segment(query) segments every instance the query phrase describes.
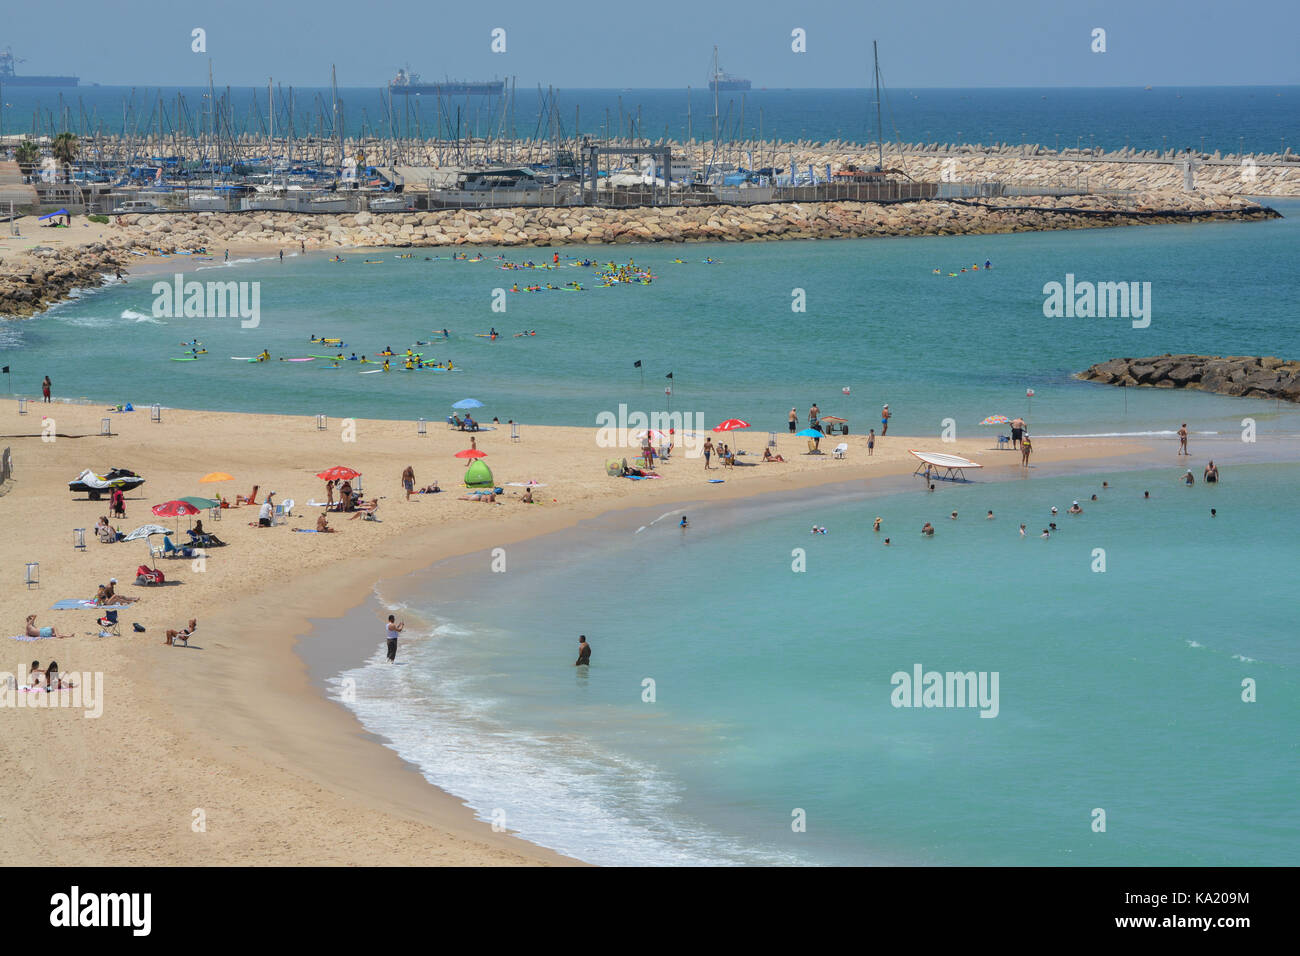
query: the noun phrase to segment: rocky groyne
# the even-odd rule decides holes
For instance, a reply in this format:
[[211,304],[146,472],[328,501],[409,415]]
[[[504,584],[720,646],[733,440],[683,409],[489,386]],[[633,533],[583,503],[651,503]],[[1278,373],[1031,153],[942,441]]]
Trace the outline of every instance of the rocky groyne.
[[387,247],[596,245],[659,242],[711,242],[986,234],[1212,220],[1251,220],[1277,217],[1277,212],[1239,197],[1167,191],[1121,197],[1091,196],[964,200],[921,200],[891,203],[831,202],[625,208],[570,207],[519,207],[484,210],[451,209],[412,213],[319,215],[283,212],[141,214],[115,217],[96,242],[57,250],[37,248],[0,263],[0,316],[30,315],[63,297],[74,287],[100,284],[101,274],[158,255],[201,250],[219,256],[228,248],[334,250],[363,247]]
[[1082,380],[1125,387],[1190,388],[1226,395],[1300,402],[1300,361],[1279,359],[1275,357],[1223,356],[1167,354],[1142,358],[1116,358],[1095,365],[1075,376]]

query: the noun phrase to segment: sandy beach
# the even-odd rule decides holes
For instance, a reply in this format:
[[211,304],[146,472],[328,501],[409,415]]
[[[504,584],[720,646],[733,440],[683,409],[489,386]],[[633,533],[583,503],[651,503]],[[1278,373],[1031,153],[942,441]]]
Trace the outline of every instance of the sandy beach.
[[[780,434],[777,449],[788,462],[705,472],[702,460],[674,454],[657,480],[633,481],[607,476],[602,465],[614,452],[596,445],[596,429],[523,426],[517,443],[506,428],[476,436],[498,483],[537,481],[536,504],[521,503],[517,486],[494,505],[458,500],[467,436],[434,422],[423,437],[410,421],[355,421],[355,442],[343,443],[339,420],[318,432],[315,419],[164,409],[161,423],[150,422],[148,408],[118,415],[91,405],[28,402],[26,417],[5,400],[0,443],[12,449],[15,476],[0,489],[0,559],[14,583],[0,600],[5,637],[21,632],[26,614],[75,637],[26,643],[10,640],[4,669],[23,674],[29,661],[56,658],[62,671],[103,672],[103,715],[87,720],[80,710],[5,708],[5,749],[12,762],[32,768],[1,783],[6,820],[0,838],[12,863],[141,864],[557,864],[569,861],[478,822],[460,802],[429,785],[314,687],[294,647],[312,639],[309,620],[339,616],[369,599],[375,582],[449,557],[542,535],[618,508],[689,503],[691,507],[775,491],[820,495],[819,486],[909,474],[913,446],[963,455],[984,463],[989,477],[1019,471],[1019,454],[991,450],[987,437],[952,443],[890,435],[869,456],[864,435],[822,440],[823,449],[845,440],[847,458],[804,455],[806,441]],[[124,531],[155,520],[150,505],[187,495],[247,493],[254,484],[295,501],[294,517],[275,529],[256,528],[256,508],[230,509],[203,524],[228,544],[209,551],[201,571],[188,559],[158,559],[170,586],[135,587],[133,571],[150,557],[143,541],[100,544],[89,531],[109,506],[69,493],[66,483],[86,468],[101,470],[128,467],[148,480],[128,497]],[[381,496],[377,523],[330,515],[337,534],[298,534],[290,529],[314,526],[325,487],[314,473],[339,463],[362,472],[365,496]],[[1144,451],[1142,442],[1078,439],[1037,441],[1033,463],[1061,466]],[[58,600],[89,597],[111,577],[137,602],[121,611],[122,635],[99,639],[95,610],[48,610]],[[398,476],[409,463],[420,487],[437,478],[445,493],[403,500]],[[165,646],[163,635],[195,616],[200,624],[191,648]],[[732,446],[761,455],[766,431],[733,434]],[[19,577],[26,561],[40,561],[40,589],[23,589]],[[355,637],[365,654],[381,645],[378,620],[372,632]],[[200,476],[220,469],[236,479],[218,486],[198,484]],[[41,441],[42,415],[54,418],[55,441]],[[73,548],[73,528],[87,528],[87,550]],[[112,420],[112,437],[98,435],[104,416]]]

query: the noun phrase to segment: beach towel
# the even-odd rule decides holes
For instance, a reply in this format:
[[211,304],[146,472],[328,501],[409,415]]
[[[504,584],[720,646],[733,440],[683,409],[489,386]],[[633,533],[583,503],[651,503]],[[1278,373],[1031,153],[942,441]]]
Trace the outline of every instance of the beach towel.
[[44,639],[52,639],[52,634],[50,638],[45,638],[38,636],[29,636],[25,634],[13,635],[11,639],[24,642],[32,642]]
[[59,601],[51,607],[51,610],[60,610],[73,609],[94,608],[99,607],[94,599],[68,599]]
[[708,483],[722,483],[725,481],[722,479],[707,479]]
[[322,502],[313,500],[309,500],[307,503],[308,506],[313,507],[329,507],[331,503],[327,502]]
[[319,533],[318,529],[296,528],[291,530],[295,532],[302,533]]

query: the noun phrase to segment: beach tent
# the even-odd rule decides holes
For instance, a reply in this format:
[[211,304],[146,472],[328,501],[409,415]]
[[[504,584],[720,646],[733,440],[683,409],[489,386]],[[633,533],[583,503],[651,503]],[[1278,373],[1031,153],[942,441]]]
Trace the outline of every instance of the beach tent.
[[69,215],[66,209],[61,209],[56,212],[50,213],[39,217],[38,221],[42,221],[53,218],[67,216]]
[[474,459],[466,469],[463,481],[466,486],[472,488],[488,488],[494,485],[493,475],[488,465],[480,459]]

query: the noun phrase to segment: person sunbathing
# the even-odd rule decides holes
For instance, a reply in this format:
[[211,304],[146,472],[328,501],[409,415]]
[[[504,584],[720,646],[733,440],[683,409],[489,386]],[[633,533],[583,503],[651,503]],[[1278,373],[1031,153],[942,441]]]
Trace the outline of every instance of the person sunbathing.
[[101,585],[97,594],[96,603],[100,606],[124,605],[135,602],[138,598],[115,594],[115,587],[118,579],[113,578],[108,585]]
[[174,646],[175,641],[179,640],[188,646],[188,638],[194,633],[197,628],[197,619],[191,619],[186,627],[182,629],[167,629],[165,637],[164,644]]
[[36,624],[36,614],[27,616],[25,630],[25,636],[37,638],[64,638],[71,637],[72,634],[59,633],[55,627],[38,627]]
[[431,484],[421,489],[416,493],[421,494],[433,494],[442,492],[436,480]]
[[350,520],[354,520],[360,517],[365,516],[372,519],[377,508],[378,500],[376,497],[367,503],[362,502],[355,505]]
[[772,455],[770,447],[765,449],[763,460],[765,462],[777,462],[784,463],[785,459],[780,455]]
[[237,494],[236,499],[235,506],[238,507],[244,504],[249,504],[254,505],[258,504],[256,497],[259,489],[259,485],[254,485],[249,495],[247,496]]
[[494,491],[492,492],[471,492],[465,495],[461,496],[461,500],[492,503],[496,502],[496,496]]
[[316,531],[320,533],[335,533],[335,529],[329,527],[326,516],[323,512],[318,518],[316,524]]

